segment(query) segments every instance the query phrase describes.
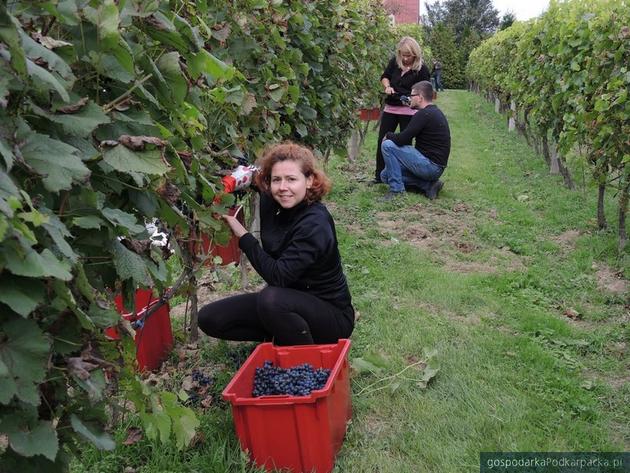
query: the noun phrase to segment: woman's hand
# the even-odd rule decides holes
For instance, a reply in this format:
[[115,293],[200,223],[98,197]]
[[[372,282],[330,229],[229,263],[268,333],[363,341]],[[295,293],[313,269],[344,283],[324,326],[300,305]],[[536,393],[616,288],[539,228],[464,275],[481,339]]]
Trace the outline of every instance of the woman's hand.
[[384,91],[387,95],[391,95],[395,93],[395,91],[393,87],[389,86],[387,86]]
[[238,238],[239,238],[248,233],[248,230],[240,223],[236,217],[228,215],[222,215],[221,217],[227,224],[230,228],[233,234]]

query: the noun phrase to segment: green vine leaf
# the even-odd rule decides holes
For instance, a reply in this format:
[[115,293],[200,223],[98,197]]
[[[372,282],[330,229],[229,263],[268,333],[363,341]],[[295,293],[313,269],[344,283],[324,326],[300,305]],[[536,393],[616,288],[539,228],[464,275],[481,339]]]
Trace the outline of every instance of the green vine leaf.
[[7,171],[10,171],[12,167],[15,160],[15,157],[9,146],[0,135],[0,154],[4,159]]
[[12,17],[6,10],[6,5],[0,5],[0,39],[8,46],[11,53],[11,64],[15,71],[22,76],[25,76],[27,71],[25,54],[21,46],[21,39]]
[[98,303],[92,303],[88,310],[88,314],[90,318],[94,323],[97,327],[104,328],[110,327],[116,325],[120,319],[120,314],[112,308],[103,308],[98,305]]
[[46,111],[35,105],[32,106],[32,110],[38,115],[42,116],[53,122],[60,124],[69,134],[75,135],[81,137],[87,137],[100,125],[112,122],[110,118],[104,113],[101,107],[92,102],[88,103],[78,111],[74,113],[51,113]]
[[45,214],[48,220],[43,226],[47,231],[57,247],[57,249],[73,263],[78,262],[78,256],[74,251],[66,239],[72,237],[71,234],[61,220],[55,215],[49,212]]
[[81,217],[76,217],[72,220],[72,224],[80,228],[87,229],[98,229],[105,223],[102,219],[97,216],[85,216]]
[[24,317],[27,317],[39,305],[45,301],[45,289],[43,285],[40,281],[30,278],[24,278],[6,275],[0,275],[0,302],[6,304],[15,312]]
[[162,391],[160,395],[165,410],[172,420],[172,429],[176,439],[177,448],[181,450],[190,444],[195,435],[200,423],[192,410],[179,404],[176,393]]
[[99,449],[102,450],[110,451],[115,449],[115,442],[111,439],[110,435],[83,421],[76,415],[72,414],[70,418],[72,428],[77,433],[90,442]]
[[111,0],[103,0],[97,9],[88,6],[83,9],[83,13],[87,19],[97,27],[98,34],[98,38],[106,47],[111,48],[116,45],[120,36],[118,27],[119,23],[119,13],[117,5]]
[[193,79],[197,79],[202,74],[207,74],[215,81],[220,79],[229,80],[234,76],[235,70],[233,67],[229,66],[205,50],[203,49],[191,57],[188,62],[189,71]]
[[171,52],[163,55],[159,58],[156,64],[164,79],[169,85],[167,89],[162,88],[164,92],[162,103],[167,105],[170,108],[175,105],[181,105],[184,101],[188,92],[188,83],[184,75],[180,65],[180,54],[176,52]]
[[139,285],[144,286],[150,284],[150,276],[146,265],[141,257],[137,254],[129,250],[123,245],[119,241],[115,241],[112,246],[113,261],[118,274],[121,280],[131,279]]
[[132,235],[138,234],[143,232],[146,230],[144,226],[138,224],[135,216],[119,209],[105,208],[102,211],[103,216],[114,225],[124,228]]
[[163,159],[160,150],[151,150],[139,152],[131,150],[124,146],[119,144],[111,148],[106,149],[103,154],[103,160],[117,171],[125,173],[139,173],[153,175],[163,175],[169,171],[169,167]]
[[59,447],[59,442],[57,437],[57,433],[50,422],[46,421],[40,421],[33,426],[28,425],[17,413],[10,416],[3,417],[0,426],[0,431],[5,432],[8,436],[9,440],[9,444],[14,451],[25,457],[32,457],[36,455],[42,455],[52,461],[56,458]]
[[[34,321],[20,318],[14,318],[3,323],[0,330],[5,335],[0,338],[0,360],[6,367],[9,373],[7,377],[16,383],[23,383],[35,388],[37,384],[44,380],[49,353],[50,343]],[[15,385],[14,394],[18,393],[17,385]],[[28,401],[32,401],[32,396],[26,396]],[[7,383],[5,380],[5,388]]]
[[55,72],[62,78],[69,83],[70,87],[75,78],[69,65],[59,56],[54,52],[35,41],[29,36],[22,31],[20,31],[20,35],[25,54],[30,60],[37,61],[44,61],[50,71]]
[[152,38],[157,40],[161,43],[172,46],[179,51],[183,52],[187,50],[187,43],[183,37],[178,32],[174,24],[161,12],[157,11],[152,15],[145,19],[146,31]]
[[75,382],[88,393],[89,398],[91,402],[97,402],[102,400],[106,386],[105,378],[102,370],[92,370],[86,379],[82,379],[74,375]]
[[[52,74],[44,68],[39,66],[29,59],[26,62],[28,75],[33,79],[35,86],[41,91],[55,90],[59,95],[63,101],[68,102],[70,99],[68,92],[62,83]],[[1,50],[0,52],[0,56],[4,56]]]
[[30,249],[26,252],[26,256],[18,254],[16,251],[5,251],[6,268],[15,275],[35,278],[42,277],[53,277],[64,281],[68,281],[72,279],[72,275],[70,272],[70,265],[63,261],[58,260],[49,249],[44,249],[42,253],[38,253],[34,250]]
[[62,142],[37,133],[30,133],[21,149],[22,156],[25,160],[36,172],[42,176],[44,185],[49,191],[54,192],[71,188],[73,182],[82,182],[90,176],[90,171],[77,155],[77,149]]

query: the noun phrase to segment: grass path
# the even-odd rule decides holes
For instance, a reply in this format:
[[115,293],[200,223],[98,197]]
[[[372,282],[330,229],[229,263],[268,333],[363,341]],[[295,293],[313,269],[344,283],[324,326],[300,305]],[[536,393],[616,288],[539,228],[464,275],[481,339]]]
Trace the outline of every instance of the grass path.
[[[436,350],[441,369],[427,390],[419,388],[412,380],[397,378],[380,391],[354,397],[355,415],[339,463],[339,472],[450,472],[479,471],[479,451],[588,451],[629,449],[630,387],[628,376],[628,308],[623,299],[627,281],[617,280],[618,286],[599,289],[604,274],[612,274],[621,263],[614,255],[614,235],[594,233],[594,193],[567,192],[556,177],[548,176],[542,160],[534,155],[521,138],[507,133],[504,122],[480,98],[462,91],[450,91],[440,95],[439,104],[445,112],[452,128],[453,148],[442,194],[434,203],[412,193],[394,204],[377,201],[384,188],[370,188],[357,181],[371,174],[374,139],[373,135],[358,163],[335,163],[333,206],[341,234],[342,252],[360,317],[354,335],[353,357],[366,358],[383,367],[383,377],[397,372],[423,357],[426,350]],[[378,380],[378,375],[361,373],[354,378],[354,393]],[[565,314],[577,314],[575,322]]]
[[[442,194],[435,202],[413,193],[396,202],[378,202],[386,188],[365,185],[372,173],[375,139],[371,134],[360,158],[353,164],[339,158],[328,163],[335,187],[328,203],[337,223],[341,251],[359,317],[352,339],[351,359],[368,361],[380,371],[355,370],[352,380],[354,413],[335,473],[444,473],[479,472],[479,451],[630,451],[629,308],[628,302],[629,254],[617,258],[615,232],[600,234],[595,231],[595,191],[571,192],[545,170],[543,160],[535,155],[520,137],[508,133],[502,120],[481,98],[460,90],[441,93],[438,104],[449,118],[454,144]],[[230,408],[220,400],[220,393],[252,345],[216,343],[204,336],[197,350],[184,351],[185,361],[175,359],[166,371],[162,388],[177,392],[192,369],[208,369],[214,377],[212,406],[198,409],[203,434],[186,453],[144,439],[133,445],[122,445],[128,427],[139,424],[134,414],[115,427],[118,448],[109,454],[86,449],[80,461],[74,463],[72,472],[132,473],[183,472],[250,472],[234,436]],[[426,388],[417,385],[426,352],[433,352],[440,369]]]

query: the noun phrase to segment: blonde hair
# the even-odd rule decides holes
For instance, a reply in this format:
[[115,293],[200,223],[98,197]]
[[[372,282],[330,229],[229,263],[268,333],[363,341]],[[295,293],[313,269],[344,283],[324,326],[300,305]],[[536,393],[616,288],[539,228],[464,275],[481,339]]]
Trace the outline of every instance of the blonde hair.
[[413,70],[420,70],[423,63],[422,51],[419,45],[416,40],[408,36],[406,36],[401,39],[397,45],[396,50],[396,60],[398,67],[403,68],[402,55],[404,53],[411,53],[414,57],[414,61],[410,68]]

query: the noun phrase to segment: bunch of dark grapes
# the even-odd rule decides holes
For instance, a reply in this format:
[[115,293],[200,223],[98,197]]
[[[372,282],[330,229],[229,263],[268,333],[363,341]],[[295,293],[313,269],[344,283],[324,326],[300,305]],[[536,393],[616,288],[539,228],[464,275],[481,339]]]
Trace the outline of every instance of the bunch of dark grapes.
[[195,369],[192,373],[192,380],[197,382],[200,386],[206,386],[212,383],[212,379],[201,372],[196,370]]
[[322,389],[325,385],[328,379],[330,373],[330,369],[321,368],[315,369],[310,364],[306,363],[289,368],[274,367],[273,362],[266,360],[262,367],[256,368],[255,372],[252,396],[256,397],[270,395],[308,396],[314,390]]

